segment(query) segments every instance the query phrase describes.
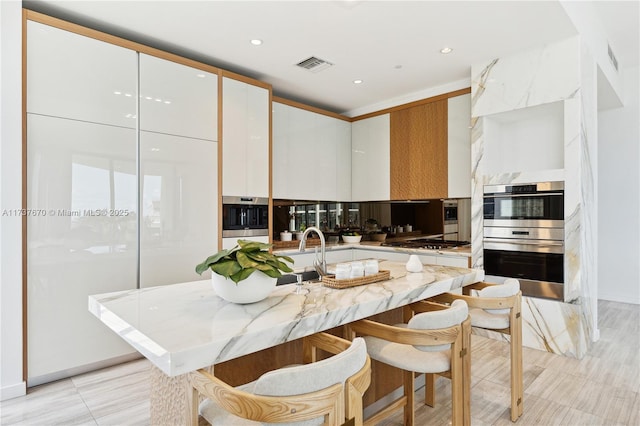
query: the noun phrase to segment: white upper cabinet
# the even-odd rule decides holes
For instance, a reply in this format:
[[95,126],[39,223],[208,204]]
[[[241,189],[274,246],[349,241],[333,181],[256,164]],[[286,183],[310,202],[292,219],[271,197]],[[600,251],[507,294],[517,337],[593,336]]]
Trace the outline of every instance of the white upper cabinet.
[[140,129],[144,131],[150,131],[213,141],[217,141],[217,94],[218,90],[217,75],[177,63],[140,53]]
[[27,53],[27,112],[132,128],[136,127],[137,52],[131,50],[28,20]]
[[273,107],[273,197],[283,199],[343,201],[351,201],[351,126],[349,122],[292,106],[274,102]]
[[448,198],[469,198],[471,195],[471,132],[470,128],[471,116],[471,94],[466,94],[448,99]]
[[223,81],[222,98],[222,119],[223,123],[222,156],[223,171],[222,176],[222,191],[224,196],[246,196],[269,197],[269,189],[269,90],[225,77]]
[[374,201],[390,199],[390,114],[384,114],[352,123],[352,154],[351,158],[352,172],[352,201]]
[[351,123],[343,120],[334,119],[334,135],[336,143],[336,159],[335,163],[336,171],[336,195],[334,199],[340,201],[351,201],[352,197],[352,149],[351,138],[352,134]]

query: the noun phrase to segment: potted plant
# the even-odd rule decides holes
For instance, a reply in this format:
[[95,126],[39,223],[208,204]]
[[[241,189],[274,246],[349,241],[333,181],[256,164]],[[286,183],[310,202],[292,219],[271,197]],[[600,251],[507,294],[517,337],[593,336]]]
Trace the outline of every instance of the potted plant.
[[266,298],[277,283],[277,278],[282,276],[282,272],[290,272],[294,271],[284,262],[295,263],[290,257],[272,254],[268,251],[271,245],[254,241],[238,240],[238,244],[233,249],[224,249],[209,257],[195,267],[196,273],[201,274],[208,269],[212,269],[212,284],[217,294],[226,300],[236,303],[252,303]]

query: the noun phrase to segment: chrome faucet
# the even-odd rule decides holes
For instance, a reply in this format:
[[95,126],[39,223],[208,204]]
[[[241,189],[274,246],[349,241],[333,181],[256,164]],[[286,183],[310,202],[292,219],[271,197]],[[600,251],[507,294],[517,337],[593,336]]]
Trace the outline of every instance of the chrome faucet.
[[299,244],[299,251],[304,251],[306,246],[306,240],[308,235],[312,232],[316,232],[320,238],[321,246],[321,257],[322,258],[318,259],[316,246],[316,255],[313,264],[316,271],[320,277],[327,275],[327,270],[325,252],[326,254],[325,240],[324,236],[322,232],[319,228],[315,227],[307,227],[302,236],[301,240]]

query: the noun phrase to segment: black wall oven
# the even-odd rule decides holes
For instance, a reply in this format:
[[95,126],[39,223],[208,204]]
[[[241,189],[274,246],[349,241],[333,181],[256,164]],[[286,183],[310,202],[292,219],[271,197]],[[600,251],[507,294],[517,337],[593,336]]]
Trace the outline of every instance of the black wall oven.
[[484,189],[484,227],[483,252],[485,272],[489,278],[517,278],[520,282],[523,295],[561,300],[564,298],[564,182],[542,182],[538,183],[515,185],[486,185]]
[[225,197],[223,199],[223,224],[222,237],[268,236],[268,217],[269,213],[268,202],[268,198],[258,197]]

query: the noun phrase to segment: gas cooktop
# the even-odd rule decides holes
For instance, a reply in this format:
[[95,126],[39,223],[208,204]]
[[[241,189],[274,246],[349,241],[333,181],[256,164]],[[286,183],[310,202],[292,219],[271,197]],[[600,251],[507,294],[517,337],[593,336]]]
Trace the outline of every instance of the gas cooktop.
[[401,241],[390,242],[386,242],[381,244],[382,246],[399,247],[406,248],[427,249],[431,249],[436,250],[464,246],[469,244],[469,242],[463,241],[454,241],[434,239],[426,239],[416,239]]

